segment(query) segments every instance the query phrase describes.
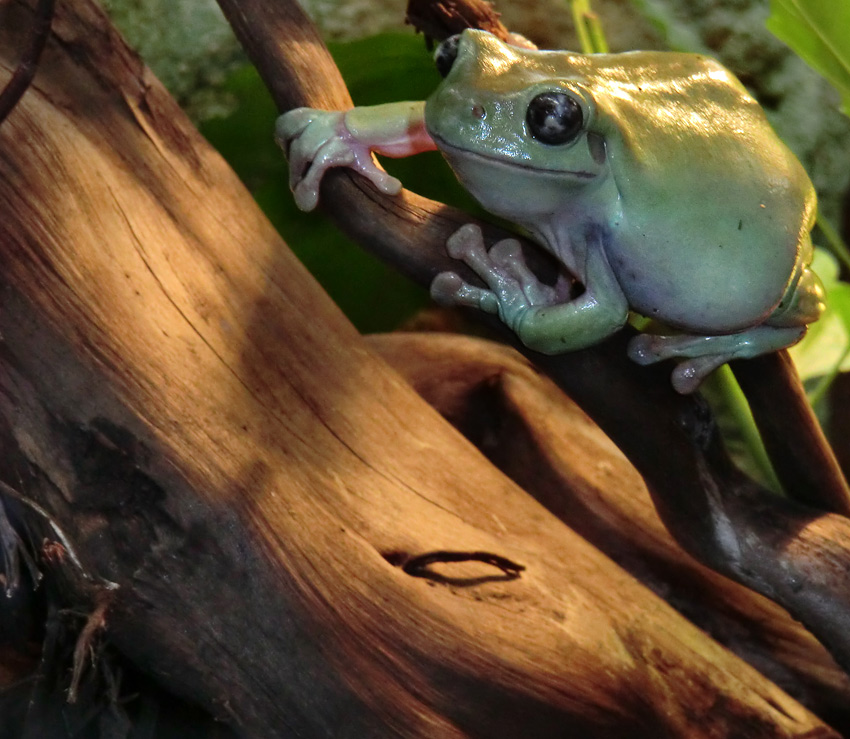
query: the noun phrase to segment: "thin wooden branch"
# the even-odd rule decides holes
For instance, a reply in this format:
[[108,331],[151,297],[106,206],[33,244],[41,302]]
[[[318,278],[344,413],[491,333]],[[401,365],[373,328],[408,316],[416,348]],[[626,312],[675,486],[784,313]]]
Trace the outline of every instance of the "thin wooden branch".
[[499,13],[495,12],[492,4],[483,0],[464,0],[460,3],[453,0],[443,0],[437,5],[429,0],[409,0],[406,13],[406,22],[412,25],[429,40],[441,41],[468,28],[478,28],[486,30],[505,41],[509,39],[511,32],[499,21]]
[[798,501],[813,508],[850,516],[850,489],[833,451],[826,439],[807,399],[792,359],[786,350],[749,360],[731,363],[731,367],[746,396],[772,463],[783,486]]
[[[556,357],[537,355],[521,346],[516,347],[541,367],[599,424],[644,476],[661,516],[680,544],[710,566],[780,602],[818,634],[846,667],[850,665],[850,629],[841,637],[847,611],[847,587],[830,560],[828,541],[822,539],[797,566],[824,565],[824,577],[836,588],[831,606],[820,607],[818,597],[810,597],[805,579],[797,592],[789,589],[788,566],[774,537],[759,524],[769,510],[787,536],[804,531],[817,512],[787,505],[736,472],[724,451],[711,413],[699,396],[681,397],[670,389],[669,366],[637,367],[625,357],[630,331],[626,329],[600,346]],[[383,196],[362,179],[348,172],[332,172],[323,183],[322,196],[326,211],[344,231],[405,274],[425,285],[448,264],[444,243],[459,225],[475,220],[463,214],[405,191],[398,197]],[[265,79],[281,110],[302,106],[319,107],[339,82],[338,75],[323,79],[324,62],[313,66],[303,53],[290,53],[294,45],[281,40],[292,25],[302,48],[322,49],[321,39],[298,14],[296,3],[261,0],[218,0],[238,36]],[[759,551],[756,564],[741,556],[741,547]],[[484,235],[490,239],[512,235],[488,226]],[[515,339],[490,320],[490,325],[515,346]],[[281,82],[284,77],[298,81],[292,88]],[[529,252],[537,251],[532,244],[524,245]],[[334,99],[342,99],[343,93],[334,91]],[[455,261],[451,269],[463,272]]]
[[[800,502],[820,510],[850,515],[850,488],[808,402],[789,354],[784,350],[750,362],[735,362],[732,366],[748,400],[770,456],[779,477],[792,497]],[[425,0],[409,0],[407,20],[420,30],[440,40],[451,34],[460,32],[464,26],[483,28],[505,40],[509,35],[508,30],[499,22],[490,5],[482,0],[454,0],[448,3]]]
[[829,434],[840,466],[845,476],[850,478],[850,374],[842,373],[835,380],[829,392],[829,402],[832,409],[828,423]]
[[[850,515],[850,488],[835,456],[808,402],[789,354],[783,350],[748,362],[733,362],[732,367],[748,401],[770,457],[784,486],[795,499],[816,509]],[[430,37],[441,40],[468,27],[484,28],[506,41],[510,32],[499,21],[490,4],[481,0],[458,0],[450,2],[432,2],[428,0],[409,0],[407,21]]]

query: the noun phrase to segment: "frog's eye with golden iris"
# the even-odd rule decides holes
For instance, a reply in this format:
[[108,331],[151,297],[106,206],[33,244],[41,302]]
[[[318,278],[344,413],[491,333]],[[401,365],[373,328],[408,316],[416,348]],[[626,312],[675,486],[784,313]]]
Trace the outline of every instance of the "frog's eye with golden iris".
[[435,63],[438,71],[443,78],[447,76],[458,54],[458,47],[461,37],[459,33],[443,41],[436,49],[434,56]]
[[536,95],[529,103],[526,115],[527,128],[532,137],[543,144],[552,145],[563,145],[574,140],[582,129],[583,121],[583,114],[581,106],[573,97],[562,91],[550,91]]

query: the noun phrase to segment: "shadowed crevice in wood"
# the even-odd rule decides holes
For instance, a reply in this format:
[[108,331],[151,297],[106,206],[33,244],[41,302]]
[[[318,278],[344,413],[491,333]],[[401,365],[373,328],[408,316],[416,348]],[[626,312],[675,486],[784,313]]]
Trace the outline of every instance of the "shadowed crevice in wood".
[[[406,574],[439,583],[453,585],[460,587],[469,587],[490,582],[510,581],[519,578],[525,567],[502,556],[488,552],[434,551],[408,558],[401,566]],[[460,575],[464,568],[456,567],[443,568],[443,572],[436,571],[435,564],[448,564],[473,563],[481,563],[501,571],[502,575]]]

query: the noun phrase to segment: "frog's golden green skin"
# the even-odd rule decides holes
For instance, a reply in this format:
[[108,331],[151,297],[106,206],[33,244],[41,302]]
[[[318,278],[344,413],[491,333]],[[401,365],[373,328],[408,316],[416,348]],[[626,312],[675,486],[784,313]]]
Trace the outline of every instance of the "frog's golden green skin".
[[[699,55],[659,52],[589,55],[513,48],[482,32],[467,31],[449,75],[426,104],[426,126],[465,185],[487,209],[525,226],[575,271],[580,270],[582,233],[590,226],[602,229],[609,263],[632,310],[693,333],[737,332],[767,320],[811,260],[810,230],[815,216],[815,191],[798,161],[771,129],[760,107],[735,77],[715,61]],[[531,99],[544,90],[566,90],[580,101],[586,118],[582,134],[568,145],[552,147],[529,136],[525,113]]]
[[278,138],[289,150],[293,191],[301,208],[314,208],[323,171],[336,165],[355,168],[386,193],[398,192],[401,185],[373,163],[371,152],[402,156],[438,147],[468,190],[490,211],[524,227],[585,286],[576,299],[563,284],[543,285],[528,269],[516,242],[507,239],[487,251],[477,227],[463,227],[447,242],[448,253],[469,265],[485,283],[485,288],[467,284],[455,272],[438,275],[430,289],[437,301],[476,307],[500,316],[529,348],[550,354],[594,345],[623,326],[631,309],[682,331],[674,336],[640,335],[630,342],[629,356],[643,364],[671,357],[684,359],[673,372],[673,386],[682,393],[694,390],[705,375],[729,359],[749,357],[794,344],[823,309],[821,284],[808,267],[813,254],[809,233],[815,218],[815,191],[798,161],[774,134],[761,110],[739,82],[716,61],[697,55],[657,52],[593,55],[531,50],[508,46],[482,31],[467,31],[441,45],[437,62],[446,78],[426,103],[394,103],[340,113],[298,109],[278,120]]

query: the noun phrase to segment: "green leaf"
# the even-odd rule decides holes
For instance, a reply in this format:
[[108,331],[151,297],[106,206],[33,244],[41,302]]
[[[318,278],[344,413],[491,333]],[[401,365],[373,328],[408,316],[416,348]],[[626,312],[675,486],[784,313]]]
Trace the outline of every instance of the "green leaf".
[[710,405],[728,452],[738,467],[773,492],[782,493],[782,488],[763,443],[746,398],[729,366],[724,364],[708,377],[701,387],[700,392]]
[[575,28],[579,39],[581,51],[585,54],[608,53],[609,49],[599,17],[592,11],[590,0],[571,0],[571,7]]
[[850,3],[845,0],[771,0],[771,14],[766,23],[770,31],[789,46],[807,63],[831,83],[841,95],[843,112],[850,117]]

